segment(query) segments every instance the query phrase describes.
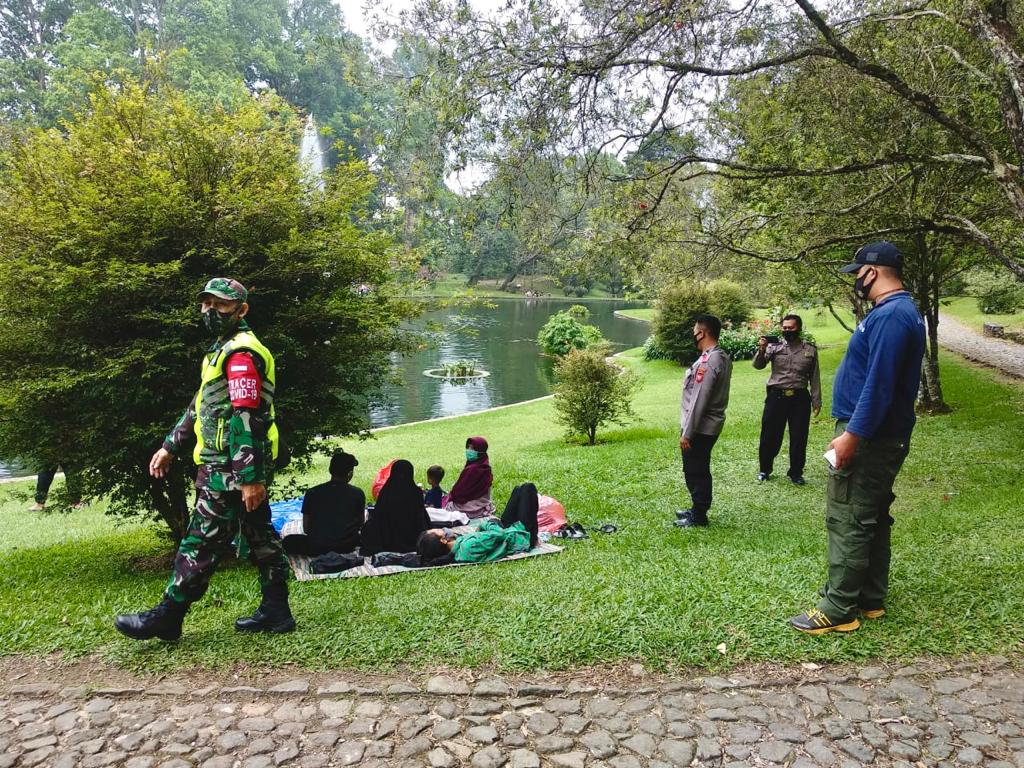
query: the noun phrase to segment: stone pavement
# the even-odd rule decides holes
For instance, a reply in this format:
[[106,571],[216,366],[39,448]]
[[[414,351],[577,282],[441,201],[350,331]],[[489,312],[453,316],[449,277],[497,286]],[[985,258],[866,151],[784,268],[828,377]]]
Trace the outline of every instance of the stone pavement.
[[205,677],[197,689],[183,676],[153,681],[112,670],[103,685],[76,682],[74,672],[58,668],[17,681],[0,683],[0,768],[16,766],[163,768],[219,768],[279,766],[406,766],[506,768],[666,768],[670,766],[976,766],[1024,768],[1024,678],[1007,659],[991,658],[971,662],[927,661],[904,667],[847,666],[757,670],[728,677],[662,679],[639,670],[601,683],[599,673],[528,680],[439,676],[408,682],[355,683],[332,675],[247,686]]
[[1024,377],[1024,346],[1008,340],[985,337],[981,334],[980,329],[974,329],[947,314],[940,313],[939,328],[939,340],[941,345],[973,361],[996,368],[1014,377]]

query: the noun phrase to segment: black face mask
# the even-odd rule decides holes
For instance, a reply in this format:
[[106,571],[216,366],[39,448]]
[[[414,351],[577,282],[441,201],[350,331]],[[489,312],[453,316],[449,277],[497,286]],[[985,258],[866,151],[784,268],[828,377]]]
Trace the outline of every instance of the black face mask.
[[696,345],[699,346],[699,344],[704,337],[704,334],[700,332],[693,334],[693,338]]
[[871,285],[876,281],[872,280],[871,284],[866,284],[864,276],[860,276],[856,278],[853,288],[854,293],[857,298],[863,300],[868,300]]
[[798,340],[800,336],[800,331],[796,330],[783,330],[782,333],[783,338],[788,342],[792,342]]
[[212,307],[202,313],[204,326],[216,337],[222,337],[236,326],[238,322],[234,312],[220,312]]

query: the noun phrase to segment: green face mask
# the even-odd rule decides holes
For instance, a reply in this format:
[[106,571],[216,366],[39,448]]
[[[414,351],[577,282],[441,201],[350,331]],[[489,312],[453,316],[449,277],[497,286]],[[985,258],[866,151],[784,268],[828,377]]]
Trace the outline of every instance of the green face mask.
[[223,336],[237,325],[238,321],[233,312],[225,313],[220,312],[213,308],[211,308],[203,312],[203,322],[206,328],[215,336],[219,337]]
[[479,458],[480,455],[478,451],[471,449],[466,449],[465,453],[468,461],[473,461]]

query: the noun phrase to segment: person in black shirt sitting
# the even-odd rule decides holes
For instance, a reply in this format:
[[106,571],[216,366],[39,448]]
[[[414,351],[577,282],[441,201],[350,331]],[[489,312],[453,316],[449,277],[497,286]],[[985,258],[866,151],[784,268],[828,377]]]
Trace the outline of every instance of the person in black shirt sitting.
[[354,456],[339,449],[332,457],[330,464],[331,480],[309,489],[303,498],[302,513],[304,534],[293,534],[283,538],[284,549],[290,554],[315,556],[331,552],[343,553],[354,551],[359,544],[359,531],[365,520],[365,496],[362,490],[350,484],[357,461]]

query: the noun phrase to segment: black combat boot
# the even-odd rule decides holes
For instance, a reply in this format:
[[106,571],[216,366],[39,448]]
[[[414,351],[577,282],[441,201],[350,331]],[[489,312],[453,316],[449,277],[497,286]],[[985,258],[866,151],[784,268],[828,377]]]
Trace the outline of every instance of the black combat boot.
[[166,596],[159,605],[150,610],[134,614],[117,615],[114,624],[116,629],[127,637],[138,640],[157,638],[167,641],[177,640],[181,637],[183,619],[189,608],[188,604],[178,603]]
[[261,603],[252,616],[239,618],[235,623],[235,630],[243,632],[256,632],[285,633],[293,631],[297,627],[288,603],[287,584],[279,583],[270,585],[264,589]]

